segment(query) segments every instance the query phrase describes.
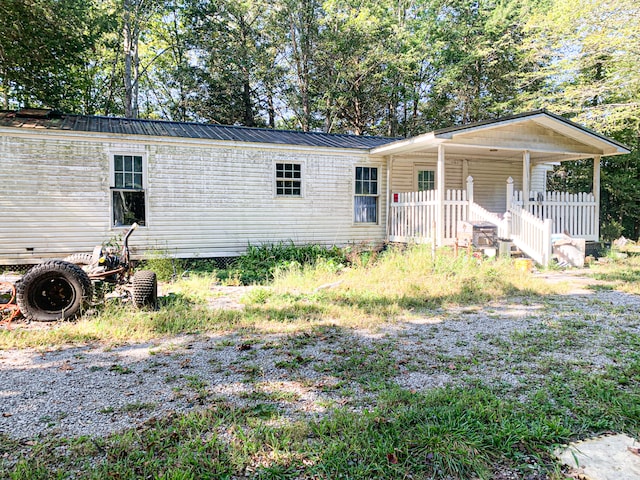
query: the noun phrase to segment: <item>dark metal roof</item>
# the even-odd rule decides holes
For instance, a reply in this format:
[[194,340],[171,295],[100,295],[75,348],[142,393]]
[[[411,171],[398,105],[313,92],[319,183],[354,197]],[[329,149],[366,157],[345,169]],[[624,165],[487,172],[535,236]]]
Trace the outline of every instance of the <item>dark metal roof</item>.
[[80,132],[90,132],[116,134],[205,139],[242,142],[354,149],[366,150],[398,140],[394,138],[321,133],[234,126],[227,126],[189,122],[182,122],[79,115],[67,115],[49,110],[30,109],[29,111],[0,111],[0,126],[7,127],[43,129]]

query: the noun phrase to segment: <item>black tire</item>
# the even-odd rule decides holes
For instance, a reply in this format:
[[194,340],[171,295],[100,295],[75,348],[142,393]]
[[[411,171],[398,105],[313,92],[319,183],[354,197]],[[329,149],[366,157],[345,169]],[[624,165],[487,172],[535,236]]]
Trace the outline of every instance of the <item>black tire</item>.
[[64,319],[71,319],[78,315],[92,297],[92,284],[87,274],[78,266],[72,263],[60,260],[54,260],[42,263],[29,270],[17,285],[17,303],[22,313],[27,319],[35,321],[54,321]]
[[146,308],[157,309],[157,277],[155,272],[145,270],[135,271],[132,280],[132,296],[134,305],[138,308]]
[[85,266],[92,265],[93,254],[89,253],[77,253],[68,256],[63,259],[66,262],[72,263],[81,266]]

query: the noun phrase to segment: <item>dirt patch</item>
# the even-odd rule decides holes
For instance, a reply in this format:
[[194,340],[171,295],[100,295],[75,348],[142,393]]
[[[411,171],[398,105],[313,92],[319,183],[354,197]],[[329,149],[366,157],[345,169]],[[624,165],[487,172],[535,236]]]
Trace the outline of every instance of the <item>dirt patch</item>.
[[243,310],[245,306],[242,302],[242,297],[256,287],[251,286],[213,286],[210,290],[212,295],[207,302],[208,306],[213,309],[234,310]]
[[594,293],[597,287],[614,287],[616,282],[611,282],[594,279],[589,275],[593,272],[588,269],[571,269],[562,271],[547,271],[534,274],[537,277],[545,280],[552,284],[565,284],[569,287],[565,295],[590,295]]

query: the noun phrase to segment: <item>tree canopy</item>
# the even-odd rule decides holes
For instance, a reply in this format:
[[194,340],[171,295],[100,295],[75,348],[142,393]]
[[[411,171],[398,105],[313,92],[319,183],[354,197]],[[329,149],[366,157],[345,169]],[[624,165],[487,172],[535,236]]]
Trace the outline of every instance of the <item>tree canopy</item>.
[[[437,128],[545,107],[623,142],[634,149],[633,155],[603,160],[603,217],[612,235],[623,233],[637,238],[640,233],[638,148],[640,123],[640,5],[635,0],[117,0],[4,0],[0,5],[0,100],[3,108],[48,107],[68,112],[311,130],[340,133],[407,136]],[[590,182],[591,168],[579,162],[561,166],[552,182],[563,188],[578,189]]]

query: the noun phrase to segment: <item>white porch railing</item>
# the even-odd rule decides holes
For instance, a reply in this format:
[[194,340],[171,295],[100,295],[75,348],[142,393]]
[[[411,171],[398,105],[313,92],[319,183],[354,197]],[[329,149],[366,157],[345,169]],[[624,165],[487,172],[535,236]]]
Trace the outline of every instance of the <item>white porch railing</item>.
[[[445,190],[444,199],[439,198],[437,190],[418,192],[393,193],[389,208],[388,241],[408,243],[408,242],[425,243],[434,241],[439,245],[451,243],[456,239],[458,221],[484,221],[497,225],[499,238],[510,239],[526,254],[537,262],[545,266],[549,264],[551,257],[551,234],[556,233],[564,233],[589,240],[597,240],[598,233],[596,200],[592,194],[573,194],[549,192],[541,196],[532,192],[529,198],[535,199],[523,202],[522,193],[514,191],[512,177],[507,180],[507,212],[503,219],[473,202],[473,179],[468,177],[466,190]],[[443,221],[441,238],[438,238],[437,223]]]
[[506,215],[507,228],[514,243],[519,249],[539,264],[546,266],[549,264],[551,257],[551,219],[542,220],[538,218],[526,211],[520,205],[512,205],[509,212]]
[[467,191],[463,190],[447,190],[445,193],[445,198],[443,206],[444,210],[444,243],[453,243],[457,237],[457,226],[459,221],[466,221],[468,218],[468,213],[470,202],[467,197]]
[[475,203],[470,203],[468,220],[473,221],[480,221],[492,223],[498,227],[498,231],[497,233],[499,238],[504,239],[509,238],[509,234],[508,225],[506,219],[500,217],[496,214],[487,210]]
[[[439,202],[437,189],[419,192],[393,193],[390,205],[389,241],[396,242],[402,242],[427,243],[433,241],[436,231],[436,224],[438,220],[438,212]],[[466,190],[447,190],[442,204],[444,220],[444,241],[449,242],[456,238],[457,221],[466,220],[468,215],[469,202]]]
[[572,194],[565,192],[548,192],[544,193],[530,192],[526,207],[523,201],[523,194],[520,190],[513,192],[512,205],[522,206],[527,211],[536,217],[543,220],[550,219],[552,223],[552,234],[567,233],[573,237],[583,238],[589,241],[598,241],[598,220],[596,216],[596,201],[593,193],[584,193]]
[[425,243],[431,240],[435,234],[435,226],[437,219],[437,208],[438,204],[436,191],[434,190],[418,192],[393,193],[390,205],[389,218],[389,241],[394,242],[407,242],[412,241],[418,243]]

